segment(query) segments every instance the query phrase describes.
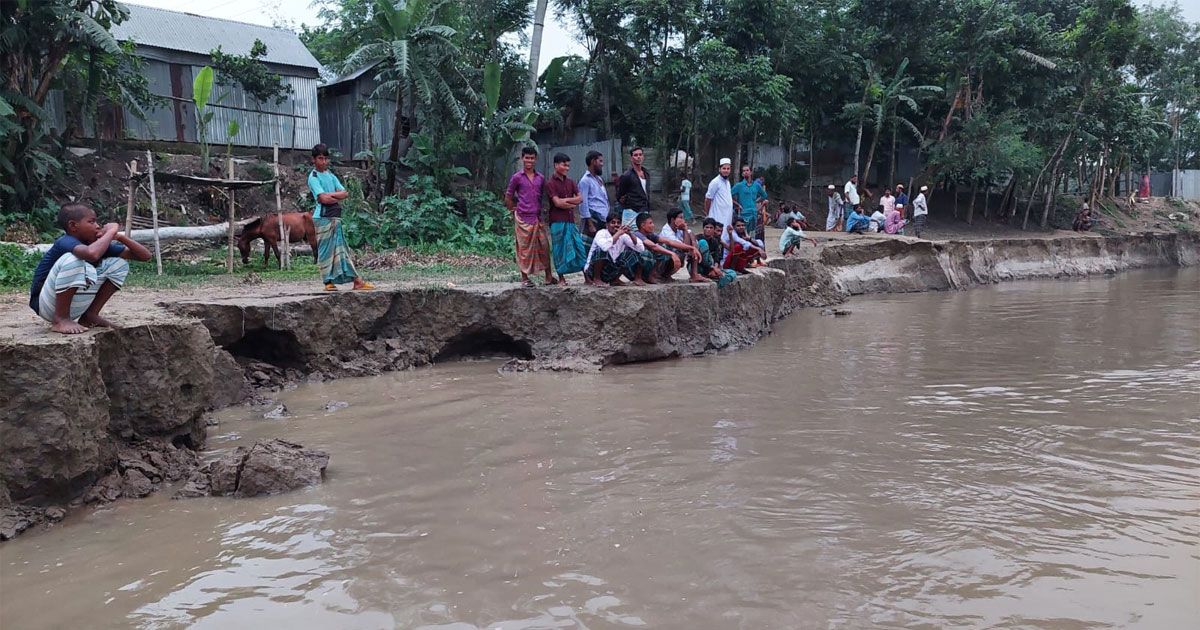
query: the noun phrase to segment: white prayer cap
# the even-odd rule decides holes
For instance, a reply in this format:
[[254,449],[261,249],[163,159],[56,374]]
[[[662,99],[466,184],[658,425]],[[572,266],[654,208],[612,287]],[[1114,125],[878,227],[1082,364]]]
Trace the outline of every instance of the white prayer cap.
[[928,186],[924,185],[920,187],[920,191],[923,192],[927,191],[928,190]]
[[729,158],[721,158],[719,164],[721,166],[727,165],[731,165],[733,161]]
[[836,186],[832,184],[831,184],[826,187],[830,190],[836,190]]

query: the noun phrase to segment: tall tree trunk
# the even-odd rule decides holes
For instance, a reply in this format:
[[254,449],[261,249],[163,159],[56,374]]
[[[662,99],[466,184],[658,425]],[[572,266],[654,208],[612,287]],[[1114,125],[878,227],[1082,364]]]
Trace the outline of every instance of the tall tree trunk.
[[389,157],[384,185],[384,196],[393,195],[396,189],[396,175],[399,161],[406,155],[411,143],[411,130],[410,126],[415,116],[415,99],[411,97],[404,99],[402,93],[397,103],[396,113],[394,118],[392,140],[389,151]]
[[977,181],[973,181],[970,193],[970,198],[965,219],[968,225],[973,225],[973,215],[977,197],[978,187]]
[[522,105],[528,108],[534,105],[535,96],[538,74],[538,66],[545,18],[548,4],[547,0],[537,0],[534,19],[529,58],[528,82]]
[[811,120],[810,115],[809,136],[809,163],[808,194],[808,211],[811,212],[813,207],[812,200],[812,190],[814,175],[814,125]]
[[864,88],[861,104],[862,112],[859,119],[855,146],[854,161],[854,167],[852,174],[856,175],[859,173],[861,148],[863,132],[866,114],[866,106],[868,99],[871,82],[869,75]]
[[893,130],[890,157],[891,155],[889,176],[886,185],[889,186],[893,185],[895,181],[897,162],[896,150],[897,142],[897,130],[895,125],[893,125]]
[[865,187],[869,181],[868,177],[872,164],[880,133],[882,131],[880,127],[876,127],[874,130],[873,136],[871,144],[860,180]]

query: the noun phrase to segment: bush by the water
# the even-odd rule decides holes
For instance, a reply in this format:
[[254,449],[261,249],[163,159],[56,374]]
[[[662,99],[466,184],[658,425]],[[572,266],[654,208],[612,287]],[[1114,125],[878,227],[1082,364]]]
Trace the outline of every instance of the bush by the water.
[[440,191],[432,177],[415,175],[406,180],[407,196],[389,196],[381,202],[378,211],[370,212],[362,202],[349,204],[343,222],[351,248],[369,247],[377,252],[402,247],[418,247],[424,250],[437,249],[502,257],[513,254],[513,241],[506,222],[507,210],[495,195],[487,191],[465,190],[452,197]]

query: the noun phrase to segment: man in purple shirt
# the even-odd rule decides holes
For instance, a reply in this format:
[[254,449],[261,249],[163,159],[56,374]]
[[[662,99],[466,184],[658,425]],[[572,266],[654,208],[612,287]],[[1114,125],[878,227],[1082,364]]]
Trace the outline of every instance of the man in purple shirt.
[[535,170],[537,149],[526,146],[521,151],[522,169],[510,178],[504,199],[506,207],[514,214],[516,250],[516,259],[524,286],[533,287],[529,275],[542,271],[545,275],[545,285],[557,284],[551,272],[549,238],[547,229],[540,217],[545,178]]

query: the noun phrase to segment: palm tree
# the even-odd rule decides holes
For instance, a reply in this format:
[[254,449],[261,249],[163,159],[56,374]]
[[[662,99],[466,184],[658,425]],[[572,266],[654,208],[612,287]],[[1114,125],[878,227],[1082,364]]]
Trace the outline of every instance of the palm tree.
[[347,70],[373,65],[379,67],[376,77],[380,82],[371,98],[394,98],[397,103],[384,185],[384,195],[391,195],[395,189],[396,164],[404,157],[412,143],[411,134],[419,104],[430,109],[439,102],[461,121],[465,116],[464,108],[450,83],[453,73],[459,72],[452,62],[460,53],[453,40],[457,30],[442,23],[443,11],[449,4],[448,0],[401,0],[397,5],[390,0],[376,0],[374,37],[349,56],[344,65]]

